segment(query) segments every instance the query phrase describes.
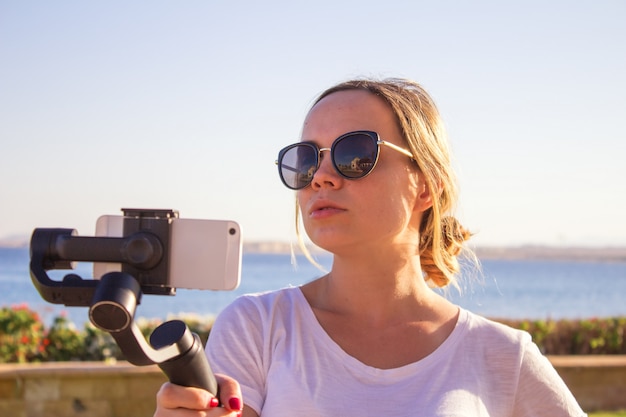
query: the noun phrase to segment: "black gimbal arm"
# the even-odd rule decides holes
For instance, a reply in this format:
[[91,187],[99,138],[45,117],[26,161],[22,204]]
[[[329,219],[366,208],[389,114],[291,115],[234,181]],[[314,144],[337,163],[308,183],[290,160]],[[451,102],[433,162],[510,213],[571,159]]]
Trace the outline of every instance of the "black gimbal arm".
[[[158,211],[126,210],[125,215],[131,214],[129,221],[124,224],[124,237],[119,238],[103,237],[78,237],[74,229],[35,229],[31,238],[31,250],[30,272],[33,283],[43,298],[48,302],[70,306],[88,306],[90,320],[97,327],[110,333],[129,362],[138,365],[158,364],[174,384],[199,387],[216,394],[218,387],[205,355],[199,336],[189,330],[185,323],[179,320],[165,322],[152,332],[149,344],[133,321],[136,308],[141,299],[142,293],[173,295],[176,289],[167,286],[167,261],[168,223],[173,211]],[[51,280],[46,271],[61,269],[72,269],[75,261],[122,263],[122,271],[108,272],[99,279],[84,279],[75,274],[68,274],[60,281]],[[135,277],[142,279],[140,283]]]
[[139,232],[123,238],[99,237],[81,237],[76,235],[76,231],[72,229],[35,229],[31,238],[31,259],[30,266],[33,283],[43,298],[50,303],[72,306],[89,306],[93,297],[93,292],[98,284],[99,280],[85,280],[75,274],[69,274],[60,282],[52,280],[47,275],[46,270],[73,269],[73,262],[81,261],[123,263],[138,268],[149,269],[155,266],[160,262],[163,255],[163,248],[159,240],[153,233]]

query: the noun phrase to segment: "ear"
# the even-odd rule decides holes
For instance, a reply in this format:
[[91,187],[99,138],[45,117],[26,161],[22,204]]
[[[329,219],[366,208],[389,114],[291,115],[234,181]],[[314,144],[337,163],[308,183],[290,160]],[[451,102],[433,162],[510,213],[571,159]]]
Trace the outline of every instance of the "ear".
[[441,196],[442,189],[439,183],[436,185],[432,191],[430,186],[426,182],[421,174],[417,184],[417,192],[414,206],[414,210],[419,212],[423,212],[427,210],[432,207],[433,203],[433,198],[437,198],[440,194]]

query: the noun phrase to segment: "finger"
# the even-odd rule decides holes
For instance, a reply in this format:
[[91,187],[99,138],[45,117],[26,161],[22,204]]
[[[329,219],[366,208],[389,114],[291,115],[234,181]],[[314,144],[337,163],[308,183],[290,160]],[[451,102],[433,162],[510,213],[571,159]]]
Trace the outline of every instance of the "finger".
[[211,394],[207,391],[199,388],[191,387],[185,387],[167,382],[161,386],[157,396],[157,406],[160,408],[169,409],[184,408],[192,410],[205,410],[217,406],[217,402]]
[[153,417],[241,417],[240,412],[230,411],[225,408],[220,407],[216,407],[208,410],[191,410],[179,408],[180,409],[169,409],[163,410],[158,408]]
[[215,376],[219,386],[219,395],[221,403],[228,409],[232,411],[241,411],[243,408],[243,400],[239,384],[233,379],[221,374],[216,374]]

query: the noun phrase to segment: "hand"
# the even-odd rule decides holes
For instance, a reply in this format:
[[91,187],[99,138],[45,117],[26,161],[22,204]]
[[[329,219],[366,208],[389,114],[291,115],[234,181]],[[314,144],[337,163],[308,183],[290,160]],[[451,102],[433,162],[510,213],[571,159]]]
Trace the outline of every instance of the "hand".
[[[157,406],[154,417],[187,417],[196,416],[200,417],[241,416],[243,406],[243,402],[239,384],[233,379],[223,375],[215,374],[219,388],[219,401],[209,392],[199,388],[179,386],[168,382],[162,385],[156,397]],[[218,406],[221,402],[222,407]]]

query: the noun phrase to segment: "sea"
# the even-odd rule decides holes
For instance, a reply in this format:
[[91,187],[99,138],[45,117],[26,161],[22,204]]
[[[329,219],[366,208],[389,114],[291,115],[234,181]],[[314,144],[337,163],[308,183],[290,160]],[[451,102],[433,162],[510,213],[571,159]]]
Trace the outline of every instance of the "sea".
[[[481,261],[481,271],[468,268],[461,276],[461,291],[451,288],[445,291],[444,295],[462,307],[484,316],[495,319],[572,319],[626,316],[626,262],[597,261],[529,260],[486,259]],[[161,320],[189,316],[200,318],[212,318],[237,297],[243,294],[268,291],[303,284],[325,274],[304,257],[287,254],[243,253],[240,287],[233,291],[178,290],[175,296],[144,295],[136,310],[135,319]],[[29,252],[27,248],[0,248],[0,306],[27,306],[38,313],[47,326],[55,317],[66,316],[78,329],[88,323],[88,307],[70,307],[49,303],[43,300],[32,283],[29,271]],[[86,280],[92,278],[92,264],[80,262],[73,271],[48,271],[53,280],[60,280],[68,273],[77,274]],[[329,270],[332,260],[328,254],[316,255],[317,261],[325,268]]]

